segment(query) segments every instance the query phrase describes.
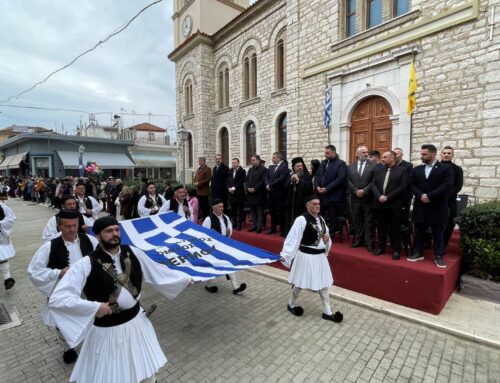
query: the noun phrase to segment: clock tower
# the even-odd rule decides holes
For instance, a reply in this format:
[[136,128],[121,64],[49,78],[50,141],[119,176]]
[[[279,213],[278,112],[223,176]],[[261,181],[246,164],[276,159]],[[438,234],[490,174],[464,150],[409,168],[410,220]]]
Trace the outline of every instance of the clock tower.
[[173,0],[174,12],[172,17],[174,22],[174,50],[194,33],[198,31],[211,35],[245,10],[249,5],[249,0]]

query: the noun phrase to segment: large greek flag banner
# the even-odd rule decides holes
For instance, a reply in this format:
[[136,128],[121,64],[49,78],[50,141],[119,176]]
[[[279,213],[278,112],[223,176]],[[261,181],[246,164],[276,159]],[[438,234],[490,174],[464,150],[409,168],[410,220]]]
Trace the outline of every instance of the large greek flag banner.
[[122,239],[122,244],[134,246],[144,251],[151,259],[172,269],[186,273],[195,281],[203,281],[249,268],[255,266],[277,261],[280,257],[267,251],[239,242],[223,236],[219,233],[187,220],[172,212],[120,222]]

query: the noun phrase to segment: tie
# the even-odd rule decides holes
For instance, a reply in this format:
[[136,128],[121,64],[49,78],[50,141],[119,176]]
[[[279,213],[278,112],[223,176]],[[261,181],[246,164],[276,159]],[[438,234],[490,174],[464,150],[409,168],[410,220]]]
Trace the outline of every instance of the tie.
[[383,195],[385,195],[386,188],[389,180],[390,172],[391,168],[387,168],[387,169],[383,185]]
[[233,173],[233,181],[234,179],[236,174],[236,170],[234,170]]
[[361,178],[363,170],[363,164],[365,163],[361,162],[360,161],[358,172]]
[[274,169],[274,174],[276,172],[280,164],[277,164]]

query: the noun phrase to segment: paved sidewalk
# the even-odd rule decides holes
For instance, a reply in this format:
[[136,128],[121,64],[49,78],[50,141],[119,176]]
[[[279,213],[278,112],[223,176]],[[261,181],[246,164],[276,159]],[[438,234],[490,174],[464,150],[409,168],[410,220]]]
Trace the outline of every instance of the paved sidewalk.
[[[500,382],[500,350],[461,338],[344,301],[334,300],[334,308],[344,313],[345,319],[341,325],[321,320],[321,304],[318,294],[304,291],[299,301],[306,311],[301,319],[293,316],[285,309],[291,286],[275,279],[252,272],[240,272],[239,279],[248,283],[248,289],[240,296],[233,296],[229,283],[222,279],[216,283],[221,287],[218,294],[208,294],[201,284],[188,288],[175,300],[167,301],[149,287],[145,288],[142,302],[146,306],[156,302],[158,309],[151,318],[169,362],[158,374],[158,382],[406,382]],[[26,269],[32,255],[41,242],[41,230],[53,211],[41,206],[30,206],[25,202],[9,200],[8,204],[13,208],[18,218],[13,237],[17,255],[12,262],[13,275],[17,282],[13,290],[6,292],[0,287],[0,301],[8,301],[16,306],[23,320],[23,325],[0,332],[0,382],[67,382],[72,368],[62,362],[62,350],[54,333],[43,325],[39,316],[44,298],[31,284],[26,275]]]

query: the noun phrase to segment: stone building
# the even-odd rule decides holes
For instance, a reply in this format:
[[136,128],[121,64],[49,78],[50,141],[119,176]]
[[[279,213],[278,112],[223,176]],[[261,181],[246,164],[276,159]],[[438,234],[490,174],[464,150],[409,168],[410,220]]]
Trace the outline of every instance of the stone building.
[[[456,162],[464,167],[465,185],[463,192],[482,200],[499,198],[500,169],[500,3],[496,0],[258,0],[249,6],[245,1],[213,0],[174,0],[174,22],[175,46],[169,57],[176,65],[177,119],[192,133],[186,144],[186,162],[190,172],[196,164],[195,157],[206,156],[211,162],[218,151],[227,159],[238,156],[245,166],[254,151],[268,161],[274,151],[283,151],[288,159],[300,155],[309,160],[322,157],[323,148],[328,143],[335,144],[342,159],[352,160],[355,146],[364,144],[373,149],[403,148],[406,158],[418,164],[420,145],[431,142],[439,148],[449,144],[455,148]],[[410,63],[414,60],[417,78],[417,106],[412,119],[406,113]],[[325,92],[328,86],[332,97],[332,117],[329,130],[323,124]]]

